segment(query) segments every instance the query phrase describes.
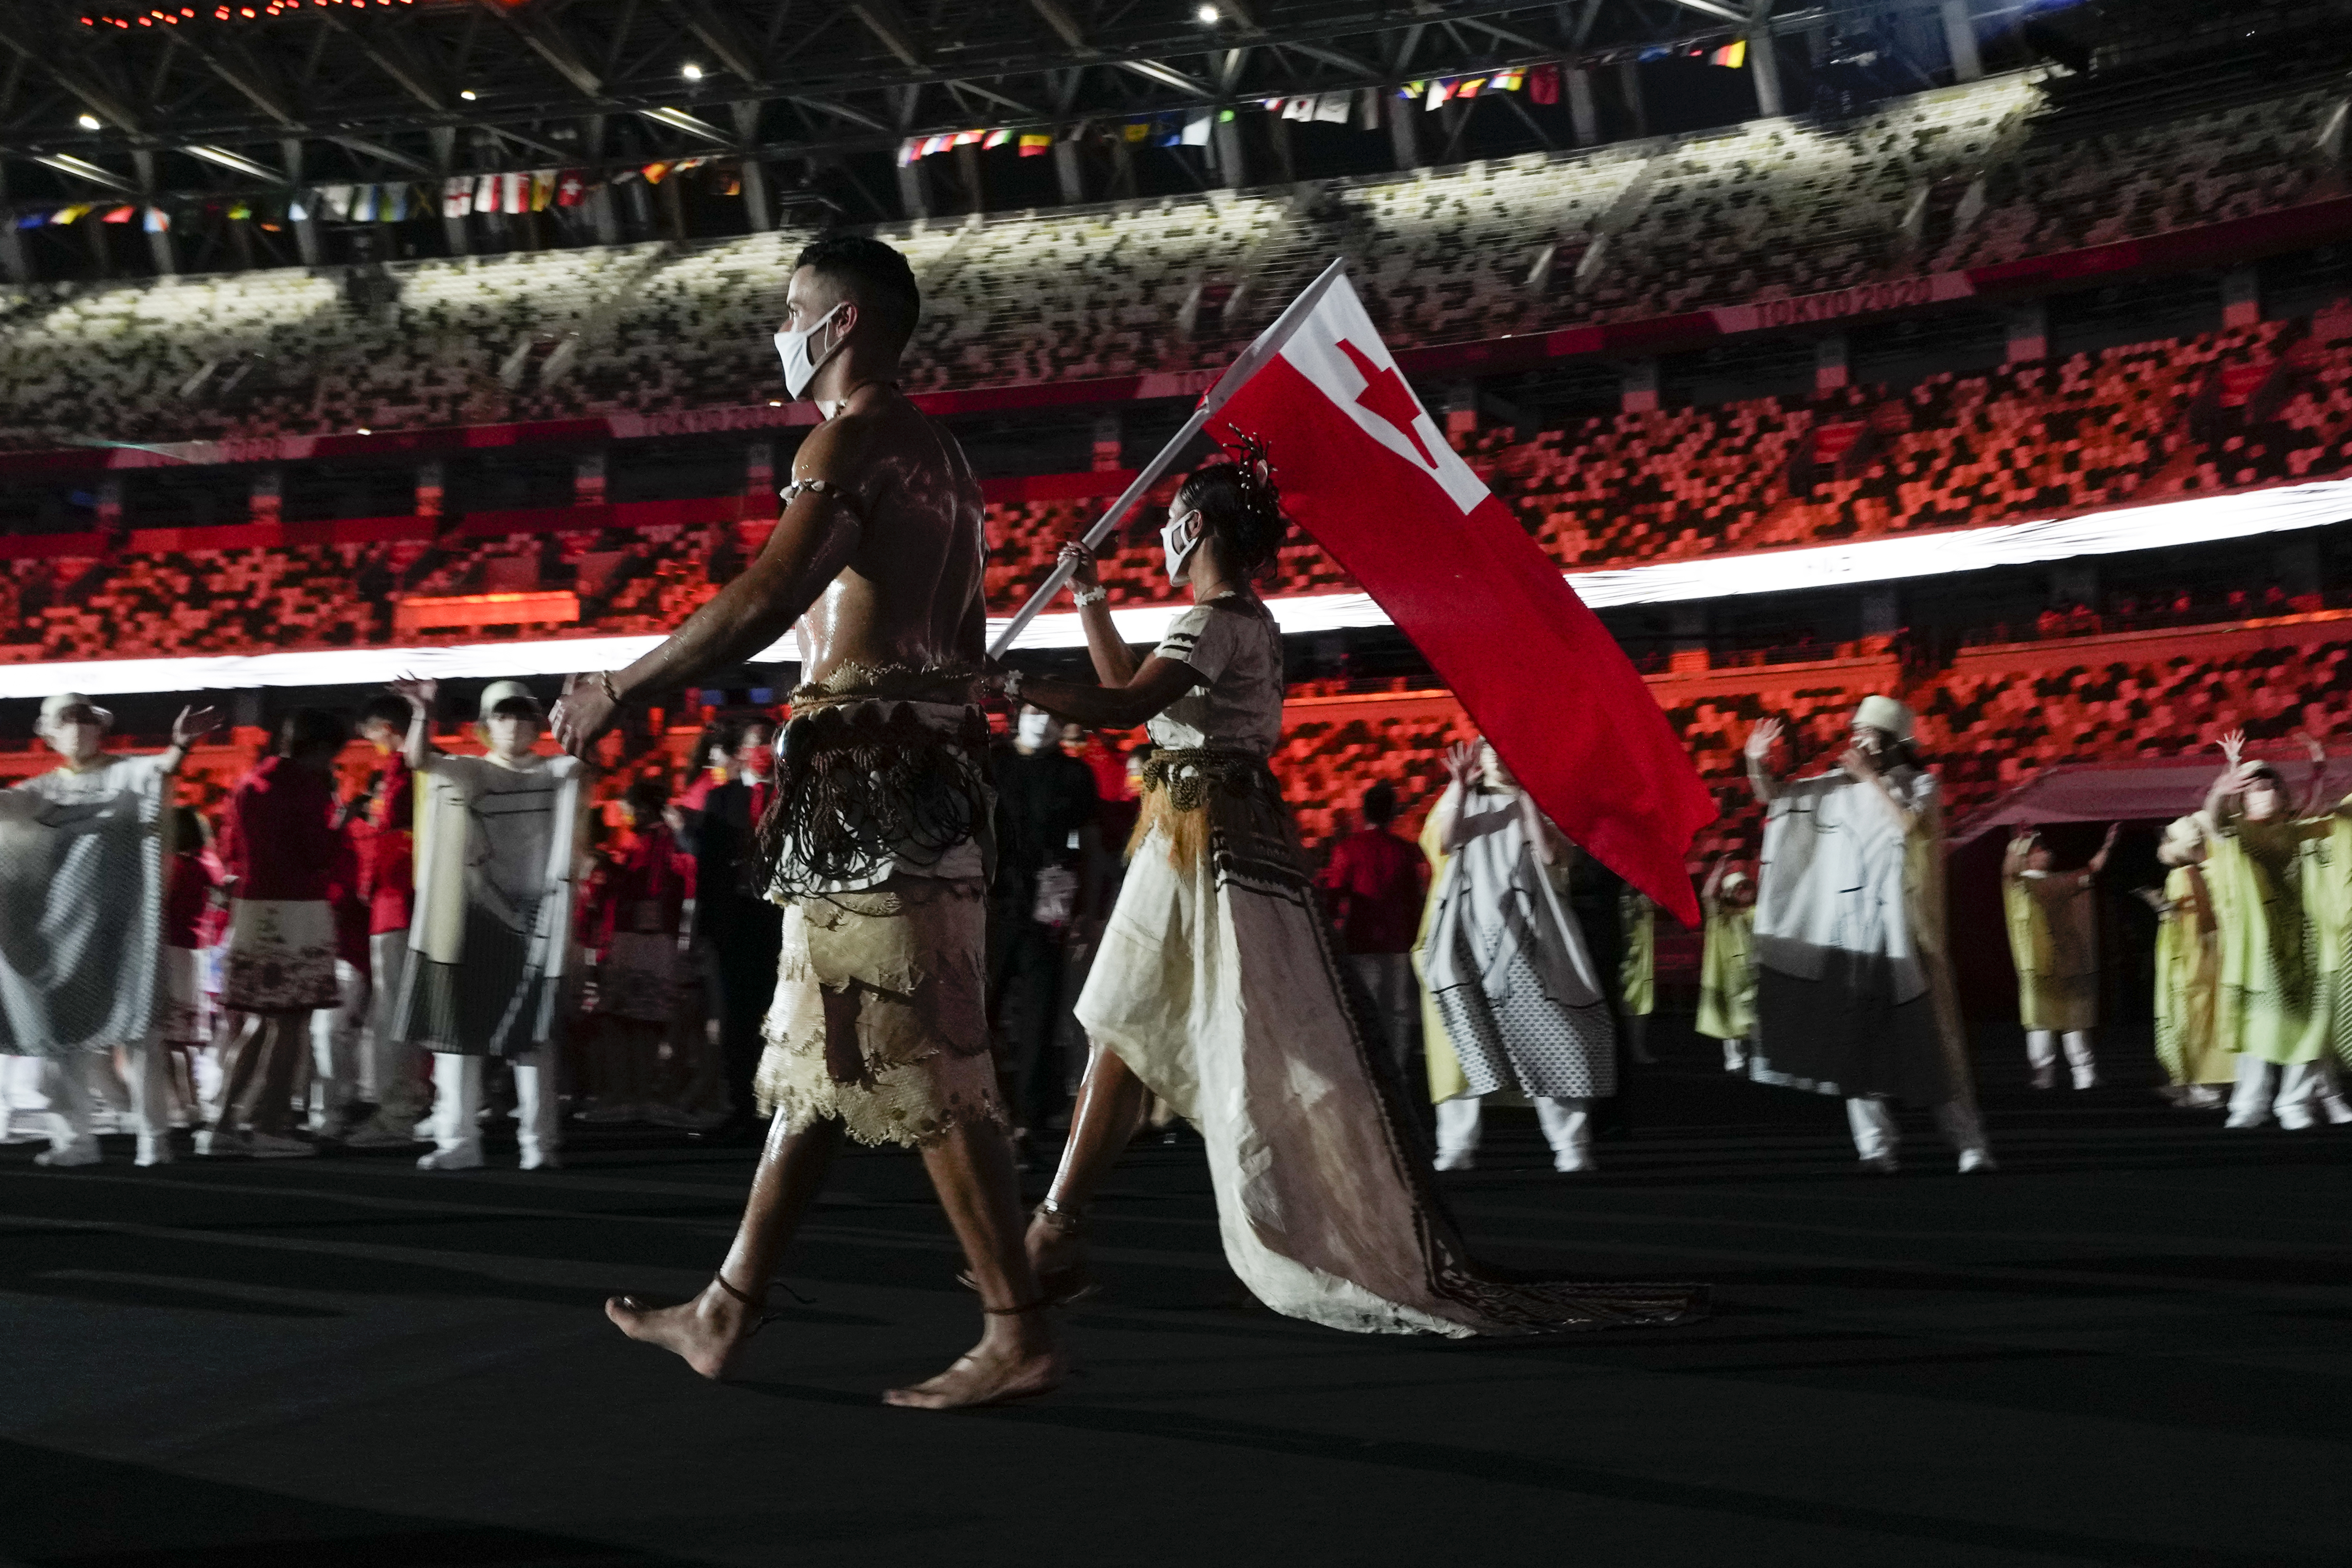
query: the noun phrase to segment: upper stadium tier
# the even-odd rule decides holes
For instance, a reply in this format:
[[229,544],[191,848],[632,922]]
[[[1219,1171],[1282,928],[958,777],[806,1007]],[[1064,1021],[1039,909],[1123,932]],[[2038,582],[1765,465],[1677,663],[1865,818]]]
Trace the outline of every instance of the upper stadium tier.
[[[2032,259],[2213,230],[2217,255],[2352,232],[2342,181],[2347,89],[2336,76],[2242,87],[2231,100],[2135,118],[2108,104],[2094,118],[2053,108],[2028,75],[2016,73],[1897,100],[1836,123],[1796,118],[1403,174],[879,227],[912,260],[927,300],[906,384],[918,394],[1063,386],[1075,402],[1115,377],[1177,378],[1100,388],[1104,399],[1192,391],[1182,374],[1220,366],[1331,256],[1345,254],[1371,317],[1400,351],[1546,338],[1550,353],[1624,351],[1608,330],[1700,311],[1730,311],[1726,331],[1780,319],[1738,310],[1909,279],[1914,304],[1981,289]],[[0,446],[26,450],[104,441],[142,443],[333,435],[592,416],[713,416],[782,423],[772,333],[792,258],[813,231],[793,228],[717,242],[543,249],[494,257],[0,289]]]

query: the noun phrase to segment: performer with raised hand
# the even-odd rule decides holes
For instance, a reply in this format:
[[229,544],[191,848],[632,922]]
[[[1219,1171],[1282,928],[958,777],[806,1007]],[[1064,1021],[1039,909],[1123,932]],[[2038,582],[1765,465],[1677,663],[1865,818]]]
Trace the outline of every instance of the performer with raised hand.
[[222,722],[216,710],[183,709],[163,752],[130,756],[104,750],[113,715],[80,693],[62,693],[43,700],[35,731],[60,757],[60,765],[0,792],[0,1054],[40,1058],[53,1126],[51,1149],[35,1157],[42,1166],[81,1166],[101,1159],[84,1075],[89,1058],[123,1047],[130,1065],[131,1105],[138,1125],[137,1163],[143,1166],[170,1161],[168,1068],[159,1020],[165,866],[172,785],[191,745]]
[[919,1148],[978,1284],[987,1327],[978,1345],[938,1377],[886,1394],[888,1403],[933,1408],[987,1404],[1047,1392],[1062,1379],[1065,1360],[1022,1243],[1016,1175],[989,1050],[983,985],[987,722],[977,699],[985,626],[982,488],[952,437],[925,417],[896,385],[900,358],[919,317],[919,293],[903,256],[869,237],[831,235],[803,249],[787,287],[788,324],[777,338],[790,395],[813,397],[824,419],[798,447],[779,523],[756,559],[662,644],[625,669],[573,680],[556,713],[558,740],[583,754],[629,700],[686,685],[757,654],[789,629],[798,635],[802,673],[761,835],[769,894],[785,904],[782,954],[757,1086],[776,1109],[736,1241],[710,1285],[694,1301],[663,1310],[617,1297],[606,1311],[627,1334],[676,1351],[700,1374],[716,1377],[760,1322],[769,1279],[845,1138]]
[[1967,1173],[1993,1168],[1978,1111],[1945,938],[1940,794],[1916,752],[1911,710],[1894,699],[1873,694],[1858,705],[1836,769],[1785,782],[1771,772],[1770,754],[1783,730],[1778,719],[1759,720],[1745,743],[1749,783],[1767,815],[1755,927],[1759,967],[1758,1052],[1750,1072],[1756,1080],[1843,1097],[1858,1155],[1866,1170],[1895,1172],[1899,1133],[1890,1100],[1927,1105]]
[[1437,1169],[1468,1169],[1480,1141],[1483,1099],[1504,1092],[1531,1099],[1559,1172],[1591,1171],[1591,1102],[1617,1092],[1616,1032],[1596,965],[1565,894],[1576,848],[1544,816],[1487,742],[1449,748],[1449,784],[1431,814],[1446,856],[1423,959],[1430,987],[1459,1070],[1436,1103]]
[[2007,929],[2020,991],[2020,1009],[2034,1089],[2054,1088],[2061,1037],[2074,1089],[2091,1089],[2098,1081],[2089,1031],[2095,1026],[2098,997],[2098,952],[2095,892],[2096,877],[2104,870],[2121,825],[2112,825],[2084,870],[2068,873],[2054,872],[2051,852],[2032,827],[2021,824],[2005,850],[2001,875]]
[[2168,869],[2161,889],[2144,892],[2159,918],[2155,966],[2155,1046],[2173,1103],[2184,1109],[2208,1109],[2222,1105],[2225,1096],[2218,1086],[2231,1082],[2234,1071],[2231,1052],[2221,1047],[2216,1030],[2220,982],[2220,948],[2215,903],[2205,875],[2210,824],[2200,811],[2169,823],[2158,849],[2158,861]]
[[1463,1336],[1676,1322],[1703,1310],[1696,1287],[1509,1280],[1472,1260],[1429,1182],[1429,1150],[1318,908],[1315,886],[1267,759],[1280,738],[1283,679],[1279,628],[1251,582],[1272,560],[1286,525],[1264,454],[1244,442],[1235,459],[1198,468],[1179,486],[1161,537],[1170,577],[1194,599],[1141,661],[1117,634],[1090,552],[1075,542],[1064,546],[1099,685],[1002,673],[1004,694],[1082,724],[1118,730],[1146,723],[1157,748],[1144,768],[1145,805],[1131,863],[1076,1011],[1095,1047],[1060,1167],[1028,1235],[1041,1280],[1057,1296],[1087,1289],[1084,1214],[1156,1093],[1197,1125],[1207,1147],[1226,1259],[1246,1286],[1270,1309],[1339,1329]]

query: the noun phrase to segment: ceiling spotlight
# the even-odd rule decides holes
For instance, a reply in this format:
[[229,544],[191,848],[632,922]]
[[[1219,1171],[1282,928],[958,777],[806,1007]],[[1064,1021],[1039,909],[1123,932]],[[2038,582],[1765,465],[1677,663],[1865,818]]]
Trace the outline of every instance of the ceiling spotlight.
[[682,67],[681,73],[685,79],[691,81],[701,80],[704,73],[698,64],[688,62]]
[[1195,14],[1198,21],[1204,25],[1213,25],[1220,19],[1221,13],[1215,5],[1203,4],[1198,7]]
[[461,90],[458,96],[465,101],[475,101],[478,96],[474,89],[466,89]]
[[86,112],[78,116],[77,122],[82,130],[94,132],[101,129],[101,123],[98,118]]
[[372,435],[372,428],[365,426],[356,427],[355,433],[363,436]]

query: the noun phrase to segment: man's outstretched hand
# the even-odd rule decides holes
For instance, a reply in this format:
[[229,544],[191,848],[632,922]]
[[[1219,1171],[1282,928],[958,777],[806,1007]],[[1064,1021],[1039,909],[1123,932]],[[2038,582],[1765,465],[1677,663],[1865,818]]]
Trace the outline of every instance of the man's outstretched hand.
[[601,679],[575,675],[568,676],[562,694],[551,715],[551,730],[559,746],[575,757],[586,758],[589,747],[614,725],[619,705],[609,696]]

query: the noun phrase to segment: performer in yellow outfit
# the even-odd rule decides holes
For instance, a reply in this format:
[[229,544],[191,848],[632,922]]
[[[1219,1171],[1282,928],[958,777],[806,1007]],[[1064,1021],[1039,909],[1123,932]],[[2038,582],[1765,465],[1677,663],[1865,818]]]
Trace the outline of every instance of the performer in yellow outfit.
[[2061,1035],[2074,1089],[2086,1090],[2098,1083],[2089,1032],[2095,1026],[2098,994],[2098,954],[2094,892],[2095,877],[2104,869],[2118,829],[2113,825],[2085,869],[2070,873],[2054,872],[2051,852],[2032,828],[2021,825],[2007,848],[2002,871],[2004,906],[2034,1088],[2054,1088]]
[[1726,1071],[1744,1074],[1748,1068],[1751,1039],[1756,1030],[1755,883],[1746,873],[1730,869],[1729,857],[1719,857],[1701,893],[1705,921],[1696,1030],[1721,1042]]
[[1646,1047],[1646,1026],[1655,1005],[1656,906],[1646,896],[1628,887],[1620,896],[1620,919],[1624,946],[1620,964],[1622,1016],[1630,1057],[1635,1063],[1648,1065],[1656,1061]]
[[2216,1043],[2236,1056],[2235,1082],[2228,1127],[2257,1128],[2273,1117],[2287,1130],[2310,1129],[2321,1120],[2352,1120],[2352,1110],[2336,1092],[2328,1056],[2344,918],[2347,838],[2339,817],[2293,819],[2284,780],[2271,763],[2239,761],[2243,738],[2234,734],[2222,743],[2230,765],[2209,794],[2206,814],[2214,826],[2204,874],[2215,908],[2220,952]]
[[2184,1108],[2203,1109],[2221,1106],[2225,1097],[2215,1086],[2231,1081],[2234,1070],[2230,1053],[2220,1047],[2215,1026],[2220,980],[2220,951],[2213,900],[2206,883],[2207,831],[2203,817],[2193,814],[2170,823],[2158,852],[2158,861],[2169,868],[2161,894],[2151,900],[2160,919],[2156,952],[2156,1049],[2168,1078],[2173,1102]]

